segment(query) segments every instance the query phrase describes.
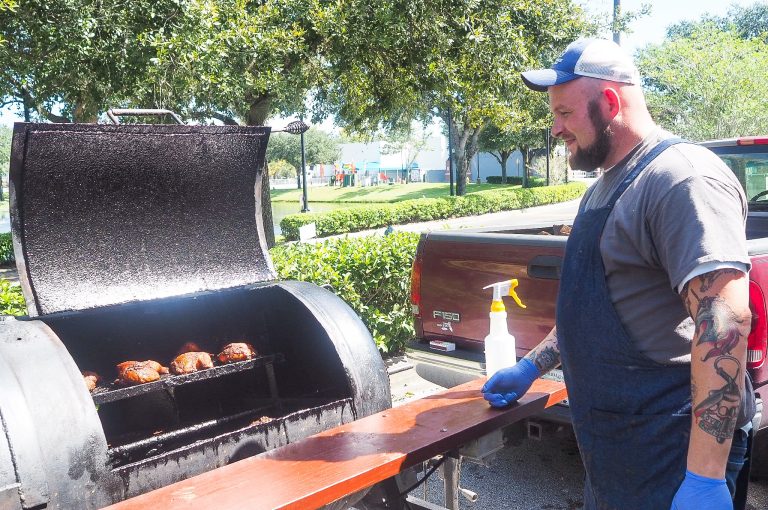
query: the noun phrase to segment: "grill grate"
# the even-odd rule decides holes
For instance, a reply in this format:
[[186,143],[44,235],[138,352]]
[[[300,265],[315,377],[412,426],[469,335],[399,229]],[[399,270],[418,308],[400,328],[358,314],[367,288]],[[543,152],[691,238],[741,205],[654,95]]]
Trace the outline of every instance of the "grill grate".
[[123,387],[114,383],[107,386],[98,388],[92,393],[93,400],[96,405],[117,401],[153,392],[164,391],[183,385],[208,379],[220,377],[255,368],[284,362],[284,356],[280,353],[272,355],[259,356],[254,359],[216,366],[212,368],[188,374],[179,375],[165,374],[159,380],[134,386]]

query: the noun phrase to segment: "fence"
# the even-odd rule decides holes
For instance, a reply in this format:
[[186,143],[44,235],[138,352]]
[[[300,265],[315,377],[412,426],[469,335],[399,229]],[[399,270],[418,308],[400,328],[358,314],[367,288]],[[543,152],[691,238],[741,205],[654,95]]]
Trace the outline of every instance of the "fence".
[[[297,178],[291,178],[281,179],[275,178],[270,178],[270,187],[273,189],[286,189],[297,188]],[[326,176],[327,177],[313,177],[306,179],[310,187],[321,186],[328,186],[330,177]]]

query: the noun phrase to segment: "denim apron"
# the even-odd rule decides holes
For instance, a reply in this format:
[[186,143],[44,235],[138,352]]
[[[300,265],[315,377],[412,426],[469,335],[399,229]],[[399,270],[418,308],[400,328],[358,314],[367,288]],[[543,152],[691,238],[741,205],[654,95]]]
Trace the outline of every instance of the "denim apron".
[[567,243],[557,303],[557,335],[574,427],[586,473],[584,509],[667,510],[685,474],[691,423],[690,365],[661,365],[640,352],[625,330],[611,301],[599,246],[602,232],[607,219],[619,197],[650,162],[668,147],[683,140],[667,139],[657,145],[637,163],[604,207],[585,211],[580,209]]

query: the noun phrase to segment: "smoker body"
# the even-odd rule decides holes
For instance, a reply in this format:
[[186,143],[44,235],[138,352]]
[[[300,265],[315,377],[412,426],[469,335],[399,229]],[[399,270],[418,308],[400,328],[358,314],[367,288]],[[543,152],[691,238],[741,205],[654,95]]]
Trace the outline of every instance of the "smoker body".
[[[14,131],[11,172],[12,229],[20,279],[29,308],[29,318],[0,320],[0,508],[97,508],[263,452],[391,406],[386,370],[366,326],[343,301],[325,289],[304,282],[278,281],[262,238],[260,177],[269,130],[264,128],[165,126],[127,126],[18,124]],[[117,362],[152,359],[166,365],[186,342],[195,342],[203,351],[215,354],[228,342],[249,342],[258,350],[258,357],[185,375],[163,375],[159,381],[126,387],[112,383]],[[98,372],[105,380],[89,394],[81,371]]]

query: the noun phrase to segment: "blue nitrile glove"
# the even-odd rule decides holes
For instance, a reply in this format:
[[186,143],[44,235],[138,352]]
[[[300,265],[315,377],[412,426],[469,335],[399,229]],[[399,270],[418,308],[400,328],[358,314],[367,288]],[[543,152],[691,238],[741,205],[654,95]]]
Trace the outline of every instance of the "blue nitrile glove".
[[501,369],[491,376],[481,389],[484,398],[494,407],[505,407],[515,402],[526,393],[534,381],[539,377],[539,373],[533,362],[525,358],[513,366]]
[[717,479],[704,477],[686,470],[686,475],[675,496],[672,502],[671,510],[733,510],[733,505],[732,500],[725,479]]

